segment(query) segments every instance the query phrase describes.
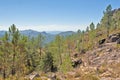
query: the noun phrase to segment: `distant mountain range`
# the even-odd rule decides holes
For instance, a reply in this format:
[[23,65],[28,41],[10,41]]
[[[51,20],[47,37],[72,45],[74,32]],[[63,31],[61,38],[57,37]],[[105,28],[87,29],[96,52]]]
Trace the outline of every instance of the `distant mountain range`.
[[[46,38],[45,43],[48,43],[54,40],[56,35],[60,35],[66,37],[64,36],[68,36],[74,34],[76,32],[70,31],[50,31],[44,32],[46,31],[42,32],[39,32],[34,30],[28,29],[30,30],[24,30],[20,31],[20,33],[26,36],[35,37],[39,34],[43,34],[41,35],[45,36],[45,40]],[[4,36],[4,35],[6,31],[0,31],[0,37]]]

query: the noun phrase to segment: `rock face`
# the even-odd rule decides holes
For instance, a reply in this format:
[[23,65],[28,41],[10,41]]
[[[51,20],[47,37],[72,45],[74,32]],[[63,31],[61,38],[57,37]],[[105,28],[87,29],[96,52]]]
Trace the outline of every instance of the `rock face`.
[[[120,78],[120,69],[119,71],[120,67],[120,50],[117,46],[117,43],[116,42],[120,40],[115,38],[114,37],[115,43],[114,41],[112,42],[107,43],[107,42],[101,45],[103,46],[90,51],[87,51],[87,52],[84,56],[83,62],[90,62],[86,64],[88,65],[84,67],[81,67],[84,69],[84,73],[86,68],[87,69],[87,67],[90,69],[86,70],[86,72],[90,73],[91,71],[89,70],[93,70],[92,72],[98,74],[95,76],[99,75],[100,80],[112,80],[116,80],[116,78]],[[96,69],[91,69],[95,67],[96,67]],[[113,39],[113,37],[110,38]],[[109,79],[106,78],[110,77],[109,78]],[[103,78],[104,76],[104,79]]]

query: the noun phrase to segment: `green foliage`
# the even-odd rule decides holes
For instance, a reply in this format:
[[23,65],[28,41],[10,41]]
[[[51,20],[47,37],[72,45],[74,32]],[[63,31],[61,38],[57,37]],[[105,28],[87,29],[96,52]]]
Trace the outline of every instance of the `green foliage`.
[[12,27],[9,28],[9,34],[11,38],[11,41],[13,45],[17,45],[19,38],[20,34],[19,31],[14,24],[10,26]]
[[106,9],[106,13],[109,14],[111,12],[112,8],[113,7],[109,4]]
[[57,35],[55,39],[55,40],[57,47],[58,52],[57,52],[59,56],[59,65],[63,64],[62,63],[62,55],[61,57],[62,51],[63,41],[63,37],[59,35]]
[[95,26],[93,22],[90,24],[90,29],[91,31],[95,30]]
[[96,28],[97,29],[101,28],[100,27],[100,23],[97,23]]
[[11,26],[9,29],[10,40],[12,44],[12,46],[13,50],[12,48],[13,55],[11,56],[13,56],[12,60],[13,58],[12,63],[12,69],[11,73],[13,76],[16,72],[15,68],[16,68],[15,64],[17,64],[15,62],[16,58],[17,52],[16,52],[18,48],[16,47],[18,47],[18,43],[20,35],[19,31],[14,24],[12,25]]
[[89,37],[89,48],[92,49],[94,48],[92,47],[96,44],[94,42],[96,41],[92,41],[96,38],[96,32],[94,23],[93,22],[90,24],[90,28],[91,32],[90,30],[88,35]]

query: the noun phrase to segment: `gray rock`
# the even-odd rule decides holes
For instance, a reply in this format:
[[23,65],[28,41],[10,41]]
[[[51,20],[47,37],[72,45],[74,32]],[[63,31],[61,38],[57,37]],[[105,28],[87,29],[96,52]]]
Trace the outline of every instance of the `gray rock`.
[[28,75],[30,80],[34,80],[35,77],[39,77],[41,76],[37,73],[35,72],[33,73],[32,73]]
[[110,49],[106,49],[106,52],[111,52],[112,51],[111,47]]
[[100,45],[104,43],[105,43],[106,39],[102,39],[100,40],[99,41],[99,45]]

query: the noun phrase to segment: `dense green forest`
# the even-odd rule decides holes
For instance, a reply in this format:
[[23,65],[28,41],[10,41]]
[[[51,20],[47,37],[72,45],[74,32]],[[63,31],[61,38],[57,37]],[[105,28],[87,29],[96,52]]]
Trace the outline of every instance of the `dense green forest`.
[[[30,80],[26,78],[24,78],[32,72],[41,73],[45,76],[46,74],[50,72],[55,73],[59,72],[60,73],[66,74],[68,72],[76,69],[79,63],[80,62],[76,63],[73,58],[73,54],[77,53],[78,54],[80,55],[80,59],[87,51],[93,50],[102,43],[101,40],[106,39],[112,34],[120,33],[120,9],[116,9],[112,10],[112,6],[110,5],[108,5],[105,11],[104,10],[103,16],[100,22],[96,25],[92,21],[91,24],[86,28],[87,29],[82,31],[80,30],[79,30],[75,33],[71,35],[67,36],[65,36],[57,35],[53,41],[47,44],[44,44],[44,42],[46,38],[41,34],[40,34],[36,37],[25,36],[25,35],[20,34],[19,30],[15,24],[12,24],[8,30],[3,37],[0,38],[0,78],[6,80]],[[87,76],[90,77],[89,80],[95,80],[99,80],[99,77],[95,77],[91,75]],[[85,75],[82,80],[88,80],[88,79],[89,78],[85,79]],[[35,80],[45,80],[38,77],[39,78]],[[69,78],[65,80],[70,80]],[[54,80],[58,80],[60,79],[56,79]]]

